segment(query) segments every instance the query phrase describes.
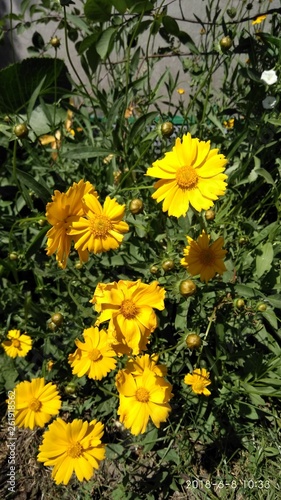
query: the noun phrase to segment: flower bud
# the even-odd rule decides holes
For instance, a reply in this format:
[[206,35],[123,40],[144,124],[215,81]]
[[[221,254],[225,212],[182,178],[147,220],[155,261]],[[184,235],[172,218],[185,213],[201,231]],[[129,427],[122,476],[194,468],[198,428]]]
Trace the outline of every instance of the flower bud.
[[64,319],[63,315],[60,313],[55,313],[51,316],[51,321],[58,327],[59,325],[60,327]]
[[179,291],[182,296],[187,297],[191,296],[195,294],[197,287],[193,280],[187,279],[181,282],[179,287]]
[[214,210],[210,209],[205,212],[205,216],[206,220],[211,221],[215,219],[216,214]]
[[17,252],[11,252],[9,255],[9,259],[12,261],[14,261],[18,260],[18,256]]
[[61,44],[61,43],[60,39],[56,36],[55,36],[51,38],[50,41],[51,46],[55,48],[59,48]]
[[245,303],[244,299],[240,298],[236,298],[238,299],[235,299],[234,303],[235,307],[239,308],[240,309],[244,308],[245,307]]
[[144,205],[142,200],[137,198],[131,200],[129,207],[130,212],[134,215],[140,214],[143,210]]
[[267,304],[262,302],[261,302],[257,304],[257,309],[259,312],[263,312],[267,310]]
[[154,265],[151,265],[150,268],[150,273],[155,275],[158,274],[159,270],[158,266]]
[[195,333],[190,333],[186,338],[186,344],[189,349],[194,350],[198,349],[200,348],[202,344],[202,340],[200,336],[199,335]]
[[231,47],[233,43],[232,39],[228,36],[224,36],[220,41],[220,46],[223,52],[224,51],[228,51]]
[[28,128],[26,124],[24,123],[19,123],[15,125],[13,130],[16,137],[21,138],[26,138],[28,135]]
[[174,261],[170,259],[165,260],[162,264],[162,268],[165,272],[173,270],[175,266]]
[[161,126],[161,133],[163,137],[169,137],[173,134],[174,130],[174,126],[173,123],[166,121],[168,122],[164,122]]

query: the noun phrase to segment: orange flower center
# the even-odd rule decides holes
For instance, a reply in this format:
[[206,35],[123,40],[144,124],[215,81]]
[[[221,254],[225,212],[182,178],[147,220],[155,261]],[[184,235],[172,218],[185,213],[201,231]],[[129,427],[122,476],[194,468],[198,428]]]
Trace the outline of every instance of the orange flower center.
[[74,442],[76,443],[72,443],[67,450],[67,455],[71,457],[72,458],[78,458],[82,455],[83,451],[83,448],[79,442]]
[[195,169],[190,166],[183,166],[178,169],[176,173],[176,181],[178,185],[181,189],[191,189],[195,188],[198,182],[198,176],[195,170]]
[[96,361],[100,360],[102,356],[100,350],[95,348],[93,350],[89,352],[88,356],[91,361]]
[[202,265],[206,266],[210,266],[214,265],[215,261],[215,256],[213,252],[210,248],[202,250],[201,249],[200,256],[200,261]]
[[20,348],[21,344],[19,340],[18,339],[14,339],[12,342],[13,347],[18,348]]
[[136,395],[136,399],[141,402],[145,403],[149,401],[149,399],[150,395],[148,390],[142,387],[138,388],[135,395]]
[[135,304],[132,300],[128,299],[127,299],[122,302],[120,310],[121,314],[127,319],[131,319],[135,317],[137,313],[137,308]]
[[30,401],[29,406],[29,407],[32,411],[37,412],[41,409],[42,404],[38,399],[34,398]]
[[90,230],[94,237],[98,237],[105,238],[110,230],[112,229],[112,224],[110,219],[106,216],[98,214],[99,215],[95,215],[95,218],[90,220]]

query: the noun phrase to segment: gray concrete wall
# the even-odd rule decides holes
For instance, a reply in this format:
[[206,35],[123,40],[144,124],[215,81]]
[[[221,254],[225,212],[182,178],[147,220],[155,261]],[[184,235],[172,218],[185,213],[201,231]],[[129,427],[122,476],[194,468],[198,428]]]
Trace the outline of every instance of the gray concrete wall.
[[[203,20],[207,20],[206,13],[206,7],[210,2],[207,0],[176,0],[172,2],[167,0],[163,3],[168,7],[168,14],[176,18],[181,28],[190,34],[196,44],[199,45],[200,41],[200,34],[201,26],[196,20],[196,16]],[[32,36],[35,31],[40,32],[47,43],[55,33],[62,40],[62,44],[57,56],[65,60],[74,80],[78,81],[68,62],[63,39],[63,31],[58,29],[59,21],[53,21],[46,24],[34,24],[27,30],[18,35],[14,29],[13,34],[13,41],[17,58],[21,59],[32,56],[27,49],[32,43]],[[156,64],[153,73],[153,77],[152,84],[158,81],[161,76],[167,68],[171,69],[174,75],[180,70],[180,84],[187,92],[188,83],[188,79],[186,75],[182,70],[182,66],[180,60],[176,57],[164,58]],[[274,0],[270,3],[268,0],[260,1],[254,0],[252,10],[248,13],[252,16],[268,8],[280,7],[280,0]],[[12,52],[9,42],[9,38],[7,35],[4,45],[0,46],[0,67],[5,67],[10,59],[12,62]],[[219,0],[219,6],[223,12],[231,6],[237,8],[238,13],[245,3],[240,0]],[[73,44],[70,43],[71,57],[73,63],[82,78],[86,81],[86,78],[75,51]],[[0,15],[10,10],[10,0],[0,0]],[[155,41],[154,48],[157,52],[158,47],[165,46],[165,42],[159,35]],[[14,13],[19,10],[20,0],[13,0],[12,4]],[[83,1],[76,0],[75,4],[83,13]],[[254,29],[250,22],[246,23],[251,31]],[[54,56],[54,49],[49,49],[49,54]],[[188,47],[180,47],[186,52],[188,52]],[[145,46],[147,40],[143,37],[143,45]],[[182,14],[186,20],[181,22]],[[217,0],[212,0],[215,7]],[[32,2],[39,4],[41,2]]]

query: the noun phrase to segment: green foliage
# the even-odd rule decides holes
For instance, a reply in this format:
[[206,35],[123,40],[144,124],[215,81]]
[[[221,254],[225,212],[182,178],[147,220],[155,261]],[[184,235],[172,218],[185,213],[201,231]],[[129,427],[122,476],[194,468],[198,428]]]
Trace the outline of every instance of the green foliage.
[[[86,0],[81,11],[72,1],[43,1],[35,4],[25,0],[20,14],[9,13],[5,18],[20,33],[31,28],[27,15],[37,27],[32,39],[31,53],[39,55],[14,64],[0,71],[0,156],[1,160],[0,219],[1,343],[10,329],[19,329],[32,337],[33,347],[25,358],[10,359],[1,349],[0,360],[0,384],[3,420],[6,409],[6,393],[20,381],[42,376],[58,385],[63,401],[62,415],[66,418],[100,419],[106,426],[106,461],[90,482],[81,484],[74,478],[68,486],[56,487],[42,464],[36,463],[36,496],[58,498],[167,499],[180,494],[197,498],[266,498],[257,494],[267,491],[269,498],[276,498],[280,489],[280,453],[281,341],[280,318],[281,299],[280,266],[281,242],[280,217],[280,151],[281,129],[280,102],[280,59],[281,29],[280,10],[269,4],[268,20],[261,28],[250,23],[256,16],[243,1],[236,13],[230,7],[222,9],[219,1],[202,2],[202,14],[196,20],[201,42],[195,42],[190,35],[190,14],[177,20],[172,16],[166,2],[130,0]],[[95,323],[98,315],[89,303],[98,284],[122,280],[156,281],[166,290],[165,310],[157,313],[160,325],[151,336],[148,353],[159,353],[159,362],[168,366],[167,378],[173,386],[172,410],[168,421],[157,430],[151,422],[145,434],[133,437],[118,421],[117,411],[116,370],[100,382],[73,375],[68,360],[84,330]],[[72,247],[66,270],[59,268],[53,256],[46,256],[46,234],[50,227],[44,215],[55,190],[64,192],[80,178],[93,182],[102,203],[107,195],[126,205],[125,219],[130,228],[119,250],[91,256],[88,262],[81,265],[76,251]],[[190,210],[184,218],[169,217],[152,198],[153,182],[146,174],[148,167],[173,147],[176,137],[188,132],[216,148],[227,157],[228,190],[215,204],[215,219],[209,221]],[[195,239],[206,227],[213,241],[221,235],[224,239],[226,272],[205,284],[188,274],[181,263],[187,235]],[[71,40],[82,65],[77,70],[68,51],[65,63],[45,42],[40,33],[40,24],[53,21],[65,47]],[[211,372],[211,397],[195,394],[183,381],[186,374],[199,367]],[[197,286],[195,295],[184,297],[179,292],[179,284],[187,278],[195,281]],[[188,350],[185,340],[190,332],[198,334],[203,342],[199,350]],[[276,70],[278,82],[271,86],[261,82],[262,71]],[[167,121],[173,122],[177,131],[170,137],[163,137],[160,126]],[[143,210],[137,214],[130,213],[130,201],[136,198],[143,200]],[[14,128],[19,122],[28,125],[28,135],[21,139],[15,135]],[[155,69],[160,61],[167,61],[167,68],[157,80]],[[63,324],[53,326],[51,318],[56,311],[64,316]],[[220,40],[227,35],[233,43],[226,51],[221,49]],[[183,73],[175,73],[172,61],[181,61]],[[266,107],[265,101],[271,95],[277,100],[272,107]],[[124,368],[124,358],[118,358],[118,368]],[[37,450],[29,448],[35,464]],[[24,468],[19,468],[20,479],[25,478]]]

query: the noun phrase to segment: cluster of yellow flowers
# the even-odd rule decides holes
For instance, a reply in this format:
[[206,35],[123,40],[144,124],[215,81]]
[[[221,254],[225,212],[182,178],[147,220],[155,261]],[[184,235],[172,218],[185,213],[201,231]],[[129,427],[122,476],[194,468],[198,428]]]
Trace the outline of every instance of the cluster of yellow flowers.
[[[117,367],[117,356],[128,355],[128,360],[124,369],[118,371],[115,384],[119,394],[118,414],[121,423],[135,435],[145,432],[150,419],[156,427],[166,421],[171,410],[172,386],[165,378],[167,370],[164,365],[158,364],[158,355],[142,354],[147,348],[151,335],[157,327],[157,317],[154,309],[164,310],[165,291],[157,281],[147,284],[137,281],[122,280],[109,283],[99,283],[90,301],[99,315],[95,325],[83,330],[83,341],[76,339],[76,351],[69,355],[68,360],[74,375],[81,377],[85,375],[94,380],[100,380]],[[107,197],[102,208],[94,186],[88,181],[80,180],[63,193],[56,191],[46,209],[47,220],[52,226],[47,235],[47,255],[55,254],[60,267],[65,268],[72,244],[77,251],[81,262],[87,262],[90,252],[99,253],[118,248],[130,226],[122,220],[126,207]],[[177,138],[174,148],[149,168],[146,174],[160,178],[155,185],[156,191],[152,196],[157,202],[164,201],[162,209],[172,216],[179,217],[186,214],[190,206],[199,212],[209,209],[226,190],[226,176],[223,172],[227,161],[216,149],[210,150],[210,143],[194,139],[188,134],[181,140]],[[90,478],[105,455],[105,446],[101,441],[104,426],[95,420],[88,422],[77,419],[69,423],[58,417],[44,434],[37,459],[47,466],[53,466],[52,476],[57,484],[67,484],[74,472],[80,481]],[[19,383],[16,387],[16,426],[32,429],[36,426],[43,427],[60,411],[61,401],[56,385],[45,382],[43,377]],[[227,251],[222,248],[225,240],[221,237],[210,244],[210,237],[204,229],[195,241],[187,235],[187,243],[181,263],[192,276],[200,276],[201,281],[207,282],[217,274],[222,275],[226,269],[223,260]],[[18,330],[11,330],[2,345],[7,355],[13,357],[26,355],[32,347],[32,339]],[[210,375],[205,368],[197,368],[184,377],[184,383],[191,386],[193,393],[209,396]],[[98,327],[105,322],[105,329]]]
[[[105,459],[105,445],[101,442],[104,426],[95,420],[89,422],[76,419],[71,422],[67,423],[61,418],[57,418],[49,427],[43,436],[43,442],[39,448],[38,461],[44,462],[44,466],[53,466],[52,476],[57,484],[67,484],[74,472],[80,481],[89,480],[93,474],[93,469],[97,469],[101,460]],[[15,426],[33,429],[37,426],[42,427],[50,421],[52,417],[58,414],[62,403],[56,385],[50,382],[46,384],[44,378],[36,378],[31,381],[24,381],[18,384],[15,388],[16,411],[15,416]]]
[[125,210],[125,205],[118,204],[116,200],[107,197],[102,208],[98,200],[98,195],[93,185],[89,181],[80,180],[79,183],[74,183],[64,194],[57,190],[52,197],[52,202],[48,203],[46,209],[46,216],[48,221],[52,226],[47,235],[47,256],[56,253],[56,259],[61,268],[65,268],[70,251],[72,242],[74,242],[74,246],[77,251],[81,262],[88,262],[89,252],[98,253],[105,252],[119,247],[123,239],[123,235],[128,231],[129,227],[127,223],[122,220]]

